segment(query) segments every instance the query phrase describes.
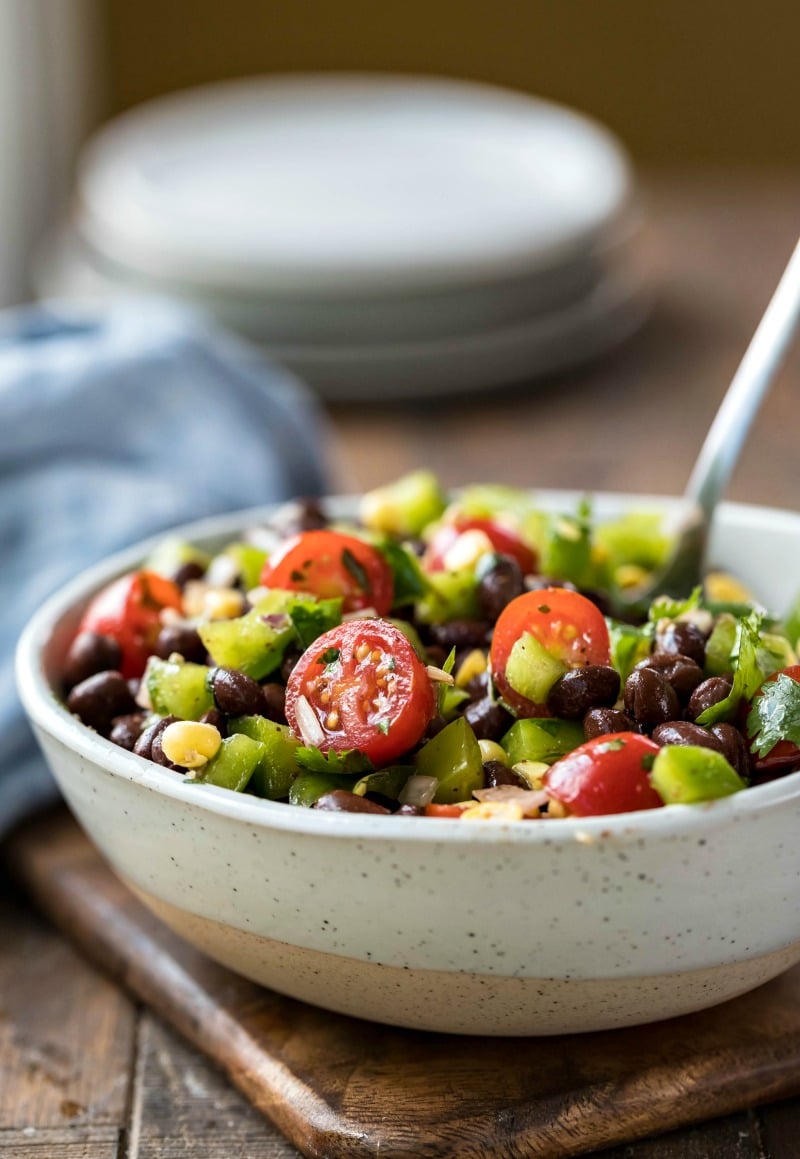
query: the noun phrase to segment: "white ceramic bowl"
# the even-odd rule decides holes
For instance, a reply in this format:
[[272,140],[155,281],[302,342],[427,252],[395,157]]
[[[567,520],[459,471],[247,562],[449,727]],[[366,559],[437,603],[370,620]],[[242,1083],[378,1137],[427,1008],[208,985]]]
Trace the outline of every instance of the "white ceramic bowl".
[[[800,960],[800,841],[800,773],[716,802],[612,817],[508,824],[322,813],[187,784],[183,777],[121,750],[75,721],[55,696],[59,667],[84,605],[95,590],[145,556],[150,545],[140,545],[79,577],[38,611],[19,642],[18,673],[21,695],[47,759],[73,811],[117,872],[168,925],[228,967],[279,991],[323,1007],[387,1023],[457,1033],[500,1035],[556,1034],[642,1023],[705,1008],[758,986]],[[800,572],[800,515],[742,505],[725,505],[720,512],[711,547],[712,562],[728,566],[754,587],[765,603],[782,611],[794,594]],[[180,534],[207,544],[224,541],[264,513],[249,512],[182,528]],[[644,498],[600,496],[599,513],[645,504]],[[573,505],[575,497],[540,493],[543,506]]]

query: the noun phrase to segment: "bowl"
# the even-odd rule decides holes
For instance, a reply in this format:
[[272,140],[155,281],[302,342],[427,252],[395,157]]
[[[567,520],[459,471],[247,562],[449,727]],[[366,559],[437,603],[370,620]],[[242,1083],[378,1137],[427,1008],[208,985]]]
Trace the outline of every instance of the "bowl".
[[[167,925],[216,960],[267,987],[318,1006],[383,1023],[442,1032],[489,1035],[547,1035],[635,1025],[706,1008],[757,987],[800,960],[800,912],[796,903],[800,865],[800,772],[711,803],[615,816],[542,822],[470,824],[443,819],[324,813],[197,785],[111,744],[79,723],[57,699],[59,669],[82,610],[94,592],[149,554],[151,540],[88,571],[50,599],[29,623],[19,643],[17,665],[20,694],[46,758],[73,812],[116,872]],[[800,569],[800,514],[728,503],[720,509],[711,542],[711,562],[732,569],[771,607],[782,610],[792,598]],[[213,548],[270,514],[260,509],[177,528],[181,536]],[[649,497],[601,495],[595,505],[600,517],[630,508],[674,507],[674,501]],[[573,510],[577,495],[541,491],[536,498],[546,509]],[[347,510],[348,500],[332,501],[336,514]]]

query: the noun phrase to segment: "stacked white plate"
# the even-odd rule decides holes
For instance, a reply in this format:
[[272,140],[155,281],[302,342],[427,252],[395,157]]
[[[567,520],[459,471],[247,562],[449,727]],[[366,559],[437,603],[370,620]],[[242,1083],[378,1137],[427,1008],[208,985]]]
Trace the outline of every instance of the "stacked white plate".
[[167,293],[208,308],[218,319],[264,346],[328,398],[355,400],[418,398],[430,394],[472,392],[542,377],[594,356],[629,335],[643,317],[645,296],[636,258],[640,222],[629,164],[617,141],[599,125],[552,103],[482,85],[438,79],[334,74],[269,78],[211,86],[143,105],[108,124],[88,146],[79,171],[75,218],[45,255],[37,279],[43,294]]

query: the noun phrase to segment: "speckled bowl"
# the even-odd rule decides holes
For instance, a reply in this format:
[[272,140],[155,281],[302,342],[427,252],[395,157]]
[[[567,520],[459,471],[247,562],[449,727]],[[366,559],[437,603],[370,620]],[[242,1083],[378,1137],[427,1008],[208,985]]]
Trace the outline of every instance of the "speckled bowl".
[[[605,818],[510,824],[320,813],[198,785],[114,746],[74,720],[53,692],[66,648],[89,596],[117,574],[136,565],[152,546],[146,543],[87,572],[46,604],[28,625],[18,648],[20,693],[47,759],[75,815],[121,877],[170,927],[223,964],[276,990],[326,1008],[386,1023],[446,1032],[494,1035],[544,1035],[638,1024],[704,1008],[756,987],[800,960],[800,773],[714,803]],[[794,594],[800,572],[800,515],[748,506],[725,505],[719,515],[711,550],[712,562],[734,569],[770,606],[782,611]],[[219,544],[267,513],[261,511],[196,524],[178,531],[198,543]],[[596,503],[600,514],[669,501],[600,495]],[[541,505],[570,510],[576,496],[541,492]]]

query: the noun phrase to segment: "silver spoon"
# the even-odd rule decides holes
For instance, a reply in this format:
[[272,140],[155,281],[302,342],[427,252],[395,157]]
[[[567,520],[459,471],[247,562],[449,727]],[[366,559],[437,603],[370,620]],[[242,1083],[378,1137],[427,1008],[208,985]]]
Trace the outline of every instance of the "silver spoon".
[[799,241],[715,416],[698,456],[687,485],[677,523],[675,547],[667,563],[644,584],[618,596],[617,612],[645,612],[654,597],[663,593],[684,597],[700,582],[709,533],[716,506],[727,485],[755,416],[781,364],[800,323],[800,245]]

